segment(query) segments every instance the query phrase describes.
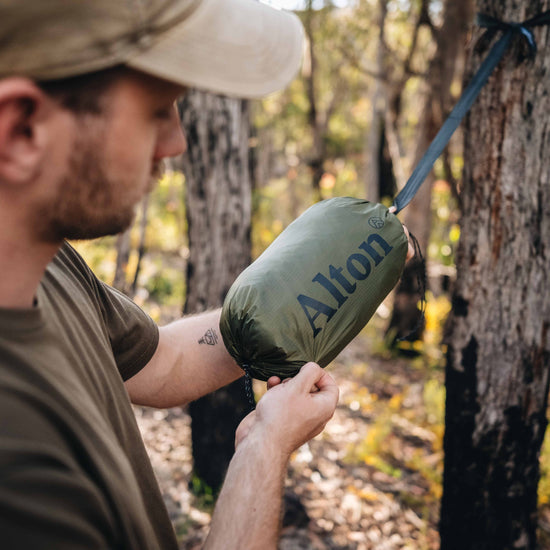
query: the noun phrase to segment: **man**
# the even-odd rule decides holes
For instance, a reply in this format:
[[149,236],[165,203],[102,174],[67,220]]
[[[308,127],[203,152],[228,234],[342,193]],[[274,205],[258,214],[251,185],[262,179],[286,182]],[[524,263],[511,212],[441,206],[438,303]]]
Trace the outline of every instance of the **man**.
[[[187,85],[244,97],[258,97],[285,86],[297,71],[301,55],[302,32],[296,17],[249,0],[1,0],[0,9],[0,529],[3,549],[177,548],[175,537],[132,413],[131,402],[160,408],[184,404],[243,375],[221,344],[205,348],[197,343],[208,328],[217,327],[220,311],[182,320],[160,329],[129,300],[97,280],[65,238],[89,238],[121,231],[131,222],[135,206],[148,190],[161,159],[181,153],[186,145],[173,104]],[[315,364],[309,362],[295,378],[281,385],[276,377],[268,381],[269,391],[237,430],[235,452],[213,518],[206,548],[267,549],[276,547],[284,472],[291,452],[320,432],[335,410],[339,392],[332,378]]]

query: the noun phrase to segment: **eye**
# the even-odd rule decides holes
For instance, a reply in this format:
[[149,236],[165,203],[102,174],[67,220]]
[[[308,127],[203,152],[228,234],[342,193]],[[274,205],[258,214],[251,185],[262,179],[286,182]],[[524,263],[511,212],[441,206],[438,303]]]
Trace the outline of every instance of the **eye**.
[[155,118],[162,121],[171,119],[173,107],[171,104],[170,107],[162,108],[159,109],[155,111]]

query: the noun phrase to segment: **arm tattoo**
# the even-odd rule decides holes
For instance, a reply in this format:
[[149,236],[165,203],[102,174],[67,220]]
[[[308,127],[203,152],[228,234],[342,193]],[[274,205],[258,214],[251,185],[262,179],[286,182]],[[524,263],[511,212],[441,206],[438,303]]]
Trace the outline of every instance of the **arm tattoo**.
[[198,344],[216,345],[218,341],[218,336],[216,332],[213,328],[209,328],[206,332],[202,338],[198,340]]

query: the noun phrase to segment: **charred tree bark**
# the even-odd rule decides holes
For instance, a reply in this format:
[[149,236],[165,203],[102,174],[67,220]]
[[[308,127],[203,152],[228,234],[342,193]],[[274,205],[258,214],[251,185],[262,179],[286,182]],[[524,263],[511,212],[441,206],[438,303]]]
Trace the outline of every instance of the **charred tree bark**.
[[[184,313],[192,313],[220,307],[230,286],[239,273],[250,263],[251,184],[248,157],[249,123],[248,102],[221,97],[197,91],[190,91],[180,105],[183,127],[187,135],[188,149],[182,160],[186,181],[186,205],[190,255],[187,266],[187,294]],[[233,454],[235,429],[248,410],[242,379],[191,404],[193,457],[195,474],[215,491],[221,486],[230,460]]]
[[[550,363],[550,155],[550,126],[547,121],[550,110],[550,52],[549,28],[535,29],[539,51],[534,61],[519,62],[520,41],[516,41],[487,84],[468,117],[465,132],[462,233],[457,258],[458,275],[453,305],[446,371],[447,386],[444,489],[440,525],[442,550],[536,549],[538,458],[547,423],[546,416]],[[549,0],[477,0],[477,10],[508,21],[520,21],[550,8]],[[486,50],[469,60],[470,74],[479,64]]]
[[[472,15],[472,6],[471,1],[456,2],[455,0],[445,0],[444,7],[443,25],[438,29],[434,29],[437,49],[429,70],[427,84],[427,93],[419,124],[416,154],[414,164],[418,163],[441,126],[447,113],[452,109],[451,87],[455,74],[457,61],[461,54],[467,31]],[[405,267],[401,282],[396,291],[393,311],[388,330],[394,341],[398,338],[421,339],[423,328],[419,324],[421,314],[417,306],[421,296],[417,281],[426,279],[426,262],[416,258]],[[404,212],[404,222],[418,240],[422,251],[427,251],[431,228],[431,189],[434,175],[430,174]]]

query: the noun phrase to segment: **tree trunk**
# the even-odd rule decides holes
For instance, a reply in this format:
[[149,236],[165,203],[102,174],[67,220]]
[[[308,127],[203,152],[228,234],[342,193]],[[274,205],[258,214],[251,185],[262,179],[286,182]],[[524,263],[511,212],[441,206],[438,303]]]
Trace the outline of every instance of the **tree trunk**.
[[146,233],[148,222],[148,216],[150,201],[150,196],[149,194],[144,197],[141,206],[141,214],[138,250],[138,258],[131,288],[133,296],[136,294],[142,262],[145,252],[145,245]]
[[314,12],[312,0],[307,0],[304,22],[304,26],[307,38],[309,61],[309,74],[306,75],[306,88],[309,105],[308,114],[308,121],[312,134],[312,152],[309,160],[309,164],[311,171],[311,184],[314,201],[321,200],[321,191],[320,184],[324,171],[324,163],[326,154],[325,137],[325,129],[321,121],[321,114],[318,106],[316,86],[317,74],[317,61],[313,26]]
[[307,0],[302,18],[308,47],[302,70],[308,103],[307,121],[311,132],[312,146],[308,161],[311,172],[311,185],[314,202],[322,199],[321,181],[325,171],[325,162],[328,156],[327,143],[327,136],[329,132],[329,125],[337,107],[341,104],[347,91],[347,83],[340,73],[340,67],[333,67],[331,86],[331,96],[326,107],[322,108],[324,103],[321,82],[322,76],[318,65],[320,39],[317,30],[323,26],[332,16],[332,11],[334,7],[331,2],[323,2],[317,6],[313,0]]
[[371,122],[366,144],[367,148],[366,155],[368,159],[367,164],[365,187],[367,199],[372,202],[380,202],[381,175],[380,162],[381,153],[384,146],[384,141],[385,133],[383,129],[385,110],[384,84],[382,81],[382,74],[384,74],[385,60],[385,22],[387,14],[387,0],[379,0],[378,5],[378,38],[376,60],[376,65],[377,73],[374,90],[371,99],[372,109]]
[[[188,149],[182,160],[186,181],[186,205],[190,254],[187,266],[187,293],[184,314],[220,307],[230,286],[238,274],[250,263],[251,245],[250,236],[251,186],[248,157],[249,124],[248,103],[192,90],[185,97],[180,106],[183,126],[187,135]],[[191,404],[193,454],[195,473],[212,489],[217,490],[221,485],[234,450],[234,435],[236,427],[248,410],[243,381],[241,380]],[[222,338],[217,332],[215,337]]]
[[117,254],[116,261],[115,273],[113,281],[113,286],[117,289],[126,294],[128,294],[129,289],[128,287],[126,270],[127,270],[130,255],[131,243],[131,227],[117,236],[116,245]]
[[[453,306],[446,372],[447,387],[444,489],[441,512],[441,549],[479,550],[536,549],[538,458],[545,431],[550,359],[550,155],[550,126],[547,121],[550,110],[550,44],[548,27],[539,27],[535,32],[539,50],[534,62],[518,62],[519,42],[518,38],[483,90],[467,120],[465,134],[462,231],[457,260],[457,280]],[[476,9],[507,21],[521,21],[550,8],[550,0],[478,0]],[[480,65],[481,56],[475,55],[469,64],[471,72]]]
[[[443,22],[442,26],[435,31],[437,49],[428,73],[427,93],[419,124],[417,146],[414,165],[418,163],[443,123],[445,116],[451,109],[451,85],[454,79],[457,61],[461,54],[472,12],[471,1],[445,0]],[[395,296],[394,307],[388,331],[395,340],[409,335],[410,339],[420,339],[423,327],[419,326],[421,314],[417,306],[422,293],[417,281],[426,279],[426,262],[416,258],[406,266]],[[430,174],[404,212],[404,223],[417,238],[421,249],[426,255],[431,229],[431,189],[434,175]]]

